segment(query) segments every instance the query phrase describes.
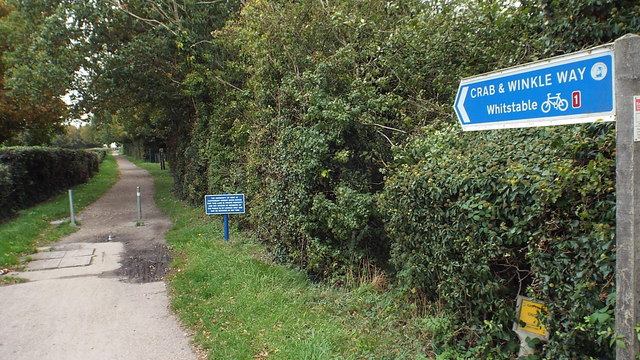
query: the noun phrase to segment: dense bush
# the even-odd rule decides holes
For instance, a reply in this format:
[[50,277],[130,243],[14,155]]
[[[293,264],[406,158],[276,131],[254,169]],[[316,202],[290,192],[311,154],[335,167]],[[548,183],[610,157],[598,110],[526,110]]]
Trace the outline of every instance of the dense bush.
[[98,153],[81,150],[72,150],[37,147],[8,147],[0,149],[0,209],[0,219],[6,218],[18,210],[48,199],[62,190],[88,181],[90,177],[98,171],[99,163]]
[[[443,346],[461,358],[512,358],[518,342],[511,329],[517,293],[542,299],[549,307],[552,338],[542,351],[549,358],[611,357],[614,250],[612,127],[604,125],[462,134],[452,128],[452,105],[459,78],[529,61],[586,43],[581,37],[565,42],[561,21],[547,11],[551,6],[561,14],[561,3],[528,1],[517,7],[506,1],[412,1],[322,2],[307,0],[295,2],[274,0],[246,2],[237,17],[215,32],[215,52],[193,53],[183,85],[195,109],[189,121],[175,121],[169,144],[178,195],[199,204],[204,193],[237,192],[247,193],[248,214],[237,219],[269,246],[278,260],[295,264],[317,278],[334,279],[368,261],[391,271],[400,289],[417,298],[426,298],[446,312],[456,336],[439,336]],[[592,41],[606,42],[622,34],[613,32]]]
[[553,335],[543,351],[550,358],[614,358],[610,342],[614,323],[611,315],[614,286],[615,160],[613,153],[615,136],[614,126],[599,124],[595,125],[461,134],[458,130],[433,131],[396,152],[396,166],[379,201],[385,216],[388,235],[392,240],[391,262],[396,269],[399,284],[407,292],[420,294],[457,317],[464,335],[461,348],[470,349],[465,356],[470,358],[511,357],[509,351],[515,351],[517,339],[510,329],[514,317],[516,295],[527,295],[543,301],[549,308],[550,316],[546,323]]
[[[191,64],[192,71],[185,81],[189,94],[198,99],[197,118],[187,125],[177,122],[170,151],[179,196],[201,204],[204,192],[245,192],[249,200],[248,215],[240,220],[255,230],[281,260],[292,262],[317,277],[334,278],[349,267],[368,261],[384,267],[389,256],[389,244],[382,225],[382,216],[375,204],[375,196],[384,186],[383,170],[392,160],[391,149],[394,144],[403,143],[427,123],[446,123],[451,118],[440,115],[449,110],[458,77],[488,70],[493,66],[506,66],[529,56],[530,48],[513,49],[512,43],[523,40],[526,28],[515,12],[503,11],[499,4],[475,4],[466,12],[459,12],[456,4],[432,4],[411,0],[399,1],[337,2],[329,6],[317,1],[298,1],[247,2],[238,18],[216,33],[220,61],[213,63],[214,68]],[[510,56],[490,57],[501,49],[512,52]],[[481,58],[470,63],[463,58],[465,54]],[[480,34],[474,28],[486,28]]]
[[98,158],[98,162],[101,163],[106,158],[107,154],[109,151],[109,149],[103,148],[94,148],[90,149],[87,149],[87,150],[96,154]]
[[8,204],[8,200],[11,193],[11,177],[8,166],[4,164],[0,163],[0,204]]

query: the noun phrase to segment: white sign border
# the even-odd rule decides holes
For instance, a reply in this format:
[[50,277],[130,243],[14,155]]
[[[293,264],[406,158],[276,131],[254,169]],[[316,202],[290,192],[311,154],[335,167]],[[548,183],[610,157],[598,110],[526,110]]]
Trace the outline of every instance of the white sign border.
[[[456,100],[454,103],[454,112],[458,103],[458,95],[463,87],[476,83],[508,76],[542,69],[554,66],[558,66],[605,55],[610,55],[612,58],[612,64],[615,59],[613,43],[607,44],[571,54],[558,56],[538,61],[465,78],[461,80],[456,96]],[[583,114],[572,116],[561,116],[524,119],[473,124],[465,124],[461,121],[457,121],[461,126],[463,131],[472,131],[517,128],[522,128],[561,125],[584,123],[594,123],[615,121],[615,86],[612,86],[612,92],[613,106],[611,111],[598,113]],[[614,67],[611,68],[611,78],[615,78]]]
[[[228,215],[245,214],[246,212],[246,198],[244,193],[237,193],[235,194],[208,194],[204,195],[204,200],[205,214],[208,215]],[[243,201],[242,212],[226,213],[208,213],[207,210],[207,197],[209,196],[215,197],[236,196],[241,196]]]

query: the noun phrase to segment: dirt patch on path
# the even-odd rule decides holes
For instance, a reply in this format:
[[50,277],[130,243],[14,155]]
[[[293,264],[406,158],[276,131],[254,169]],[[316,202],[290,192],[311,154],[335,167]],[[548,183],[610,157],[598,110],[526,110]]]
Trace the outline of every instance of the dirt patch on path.
[[151,282],[163,279],[169,270],[168,265],[171,260],[166,246],[159,244],[155,244],[152,249],[129,251],[121,262],[122,265],[120,269],[116,270],[116,274],[132,282]]
[[[120,242],[124,244],[125,252],[122,257],[122,267],[114,272],[118,276],[132,282],[150,282],[162,280],[168,272],[168,265],[171,261],[164,237],[164,233],[168,230],[171,224],[167,216],[158,210],[153,200],[154,188],[153,179],[150,174],[122,157],[116,157],[121,175],[120,181],[101,198],[82,212],[79,216],[81,223],[81,230],[63,239],[58,245],[83,242]],[[141,189],[142,220],[144,225],[137,226],[137,186]]]

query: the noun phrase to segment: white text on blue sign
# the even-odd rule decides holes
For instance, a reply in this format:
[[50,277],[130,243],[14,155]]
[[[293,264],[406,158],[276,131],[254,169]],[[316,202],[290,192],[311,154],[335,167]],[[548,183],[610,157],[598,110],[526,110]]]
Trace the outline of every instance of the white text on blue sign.
[[240,214],[245,213],[245,198],[244,194],[224,194],[220,195],[205,195],[205,206],[206,214]]
[[537,63],[507,70],[499,73],[489,74],[463,80],[460,85],[454,107],[464,130],[474,130],[492,128],[552,125],[556,123],[574,123],[604,120],[613,120],[614,103],[613,84],[613,53],[607,50],[603,52],[579,54],[569,57],[564,57],[544,63]]

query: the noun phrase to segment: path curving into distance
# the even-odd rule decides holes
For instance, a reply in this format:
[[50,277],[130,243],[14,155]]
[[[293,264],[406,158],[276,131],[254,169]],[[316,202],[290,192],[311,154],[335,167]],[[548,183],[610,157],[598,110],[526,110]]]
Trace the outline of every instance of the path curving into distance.
[[[122,157],[117,157],[121,178],[106,194],[79,214],[80,230],[34,256],[27,271],[11,275],[30,280],[25,283],[0,287],[0,359],[24,360],[41,359],[75,360],[108,359],[138,360],[142,359],[193,360],[198,359],[189,343],[189,338],[169,308],[167,289],[162,279],[166,273],[169,259],[164,236],[171,224],[167,217],[157,209],[153,201],[153,179],[147,172]],[[143,226],[137,226],[136,186],[141,186]]]

